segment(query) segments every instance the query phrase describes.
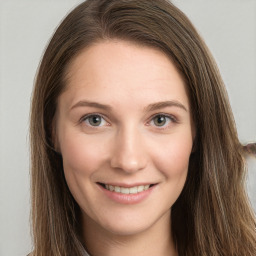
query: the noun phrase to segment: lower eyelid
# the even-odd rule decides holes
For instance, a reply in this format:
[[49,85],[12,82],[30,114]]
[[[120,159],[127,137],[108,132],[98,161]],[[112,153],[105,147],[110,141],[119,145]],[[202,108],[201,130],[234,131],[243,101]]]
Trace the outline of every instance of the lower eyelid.
[[173,122],[177,122],[177,120],[174,116],[165,114],[156,114],[158,115],[154,115],[154,116],[150,118],[150,122],[151,121],[156,117],[159,116],[163,116]]
[[93,116],[97,116],[101,117],[102,121],[108,124],[108,120],[107,122],[106,120],[101,114],[95,113],[95,114],[93,113],[91,114],[89,114],[82,117],[79,121],[79,123],[85,123],[86,121],[86,125],[89,127],[98,128],[96,127],[100,127],[103,125],[99,126],[94,126],[89,124],[88,121],[89,123],[88,119]]
[[[95,128],[105,126],[110,126],[110,124],[106,119],[105,117],[98,113],[90,113],[92,114],[88,114],[80,118],[79,123],[83,123],[83,122],[87,121],[86,124],[89,127]],[[165,124],[161,127],[162,126],[157,127],[156,125],[153,125],[159,129],[163,129],[169,126],[171,122],[172,123],[177,123],[179,122],[176,117],[172,116],[173,115],[159,113],[151,117],[150,119],[146,124],[147,126],[150,125],[151,122],[153,122],[153,119],[158,116],[163,116],[168,119],[166,124]],[[88,118],[92,117],[93,116],[99,116],[103,119],[101,120],[106,123],[107,124],[105,124],[98,126],[94,126],[89,124]]]

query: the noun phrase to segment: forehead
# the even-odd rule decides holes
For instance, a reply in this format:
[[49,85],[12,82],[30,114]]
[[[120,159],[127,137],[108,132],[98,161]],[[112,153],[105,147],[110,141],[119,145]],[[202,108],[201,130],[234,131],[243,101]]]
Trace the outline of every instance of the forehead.
[[83,50],[72,62],[69,66],[67,72],[67,88],[63,95],[70,104],[84,97],[89,97],[91,101],[98,100],[103,101],[105,100],[114,102],[123,99],[137,100],[139,101],[146,100],[157,101],[174,99],[183,101],[183,104],[189,106],[185,83],[174,64],[171,62],[170,58],[159,50],[150,47],[137,45],[130,42],[117,40],[111,40],[97,43]]

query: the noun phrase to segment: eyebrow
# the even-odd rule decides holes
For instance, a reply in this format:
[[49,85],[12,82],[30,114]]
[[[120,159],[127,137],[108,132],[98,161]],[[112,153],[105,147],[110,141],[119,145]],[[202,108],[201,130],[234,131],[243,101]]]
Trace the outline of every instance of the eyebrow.
[[[167,107],[177,107],[186,111],[188,111],[186,107],[182,104],[180,102],[171,100],[172,101],[165,101],[161,102],[153,103],[144,108],[145,112],[155,111],[156,110]],[[107,105],[95,102],[87,101],[80,101],[78,102],[69,109],[71,110],[78,107],[93,107],[101,109],[108,111],[111,111],[112,109],[113,108],[109,105]]]
[[71,110],[78,107],[93,107],[101,109],[108,111],[111,111],[112,109],[112,107],[108,105],[102,104],[96,102],[84,101],[79,101],[79,102],[72,106],[70,110]]
[[177,101],[171,100],[172,101],[167,101],[159,102],[148,105],[145,109],[147,111],[154,111],[162,108],[169,107],[175,107],[185,110],[186,112],[188,111],[186,107],[184,105]]

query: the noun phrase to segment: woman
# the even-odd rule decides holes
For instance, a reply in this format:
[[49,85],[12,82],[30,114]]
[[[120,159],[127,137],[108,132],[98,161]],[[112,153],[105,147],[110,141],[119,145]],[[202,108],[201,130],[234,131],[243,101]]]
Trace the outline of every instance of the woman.
[[38,72],[33,95],[31,118],[32,214],[34,241],[34,255],[177,255],[255,255],[256,247],[255,216],[249,204],[244,188],[245,167],[243,148],[238,139],[232,114],[224,86],[216,66],[207,48],[190,22],[181,11],[165,0],[89,0],[81,4],[68,15],[57,29],[46,50]]

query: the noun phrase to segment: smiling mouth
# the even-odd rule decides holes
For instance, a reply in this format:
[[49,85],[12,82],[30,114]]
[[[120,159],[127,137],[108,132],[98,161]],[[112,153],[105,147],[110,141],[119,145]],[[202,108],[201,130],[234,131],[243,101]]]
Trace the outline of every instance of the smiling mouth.
[[136,194],[147,190],[153,186],[156,184],[153,184],[141,185],[127,188],[127,187],[116,186],[107,184],[99,183],[97,183],[105,189],[110,191],[113,192],[124,194]]

